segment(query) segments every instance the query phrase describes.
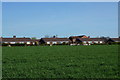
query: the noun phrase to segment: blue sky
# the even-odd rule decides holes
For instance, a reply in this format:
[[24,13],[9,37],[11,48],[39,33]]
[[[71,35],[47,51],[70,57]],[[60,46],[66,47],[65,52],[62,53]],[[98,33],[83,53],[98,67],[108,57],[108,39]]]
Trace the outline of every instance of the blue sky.
[[46,35],[52,36],[54,35],[58,35],[58,37],[66,37],[78,35],[85,35],[93,37],[103,36],[116,37],[118,36],[118,3],[116,2],[3,2],[2,7],[2,15],[3,13],[2,19],[3,23],[2,28],[2,36],[5,37],[11,37],[14,35],[18,36],[19,37],[35,37],[40,38],[45,36]]
[[0,2],[0,36],[2,36],[2,2]]

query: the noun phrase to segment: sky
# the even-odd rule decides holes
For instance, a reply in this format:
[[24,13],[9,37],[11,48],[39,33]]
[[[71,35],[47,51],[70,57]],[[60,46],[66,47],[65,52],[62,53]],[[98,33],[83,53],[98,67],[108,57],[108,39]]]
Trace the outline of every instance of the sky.
[[0,2],[0,36],[2,36],[2,2]]
[[118,37],[118,3],[116,2],[3,2],[2,5],[2,36],[5,37],[11,37],[14,35],[16,35],[18,37],[35,37],[40,38],[45,36],[46,35],[52,36],[54,35],[58,35],[58,37],[64,37],[75,36],[84,35],[94,37],[106,36],[113,37]]
[[119,0],[2,0],[2,2],[119,2]]

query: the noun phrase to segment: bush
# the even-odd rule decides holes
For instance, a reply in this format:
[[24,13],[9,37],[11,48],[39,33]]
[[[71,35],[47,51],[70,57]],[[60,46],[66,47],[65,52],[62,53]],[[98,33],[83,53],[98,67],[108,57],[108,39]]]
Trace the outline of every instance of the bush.
[[14,44],[9,44],[12,46],[25,46],[26,44],[25,43],[19,44],[21,43],[18,43]]
[[25,43],[21,44],[17,43],[15,44],[3,43],[2,42],[2,46],[9,46],[7,45],[16,46],[25,46],[26,44]]
[[6,43],[2,43],[2,46],[8,46],[10,44]]
[[99,44],[101,43],[95,43],[90,45],[107,45],[105,43]]
[[113,42],[110,44],[117,44],[115,45],[120,44],[120,42]]

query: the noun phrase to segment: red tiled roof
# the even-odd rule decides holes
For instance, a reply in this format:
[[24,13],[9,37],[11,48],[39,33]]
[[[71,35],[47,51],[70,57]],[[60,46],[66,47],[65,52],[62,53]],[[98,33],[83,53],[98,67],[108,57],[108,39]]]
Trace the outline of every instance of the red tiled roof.
[[100,38],[78,38],[82,41],[104,41],[104,39]]
[[110,38],[115,41],[120,41],[120,38]]
[[79,36],[70,36],[70,38],[89,38],[87,36],[83,35]]
[[70,41],[69,38],[41,38],[42,40],[47,41]]
[[5,42],[17,42],[24,41],[22,42],[29,41],[33,41],[29,38],[2,38],[2,41]]
[[31,39],[31,41],[35,42],[36,41],[40,41],[40,39]]

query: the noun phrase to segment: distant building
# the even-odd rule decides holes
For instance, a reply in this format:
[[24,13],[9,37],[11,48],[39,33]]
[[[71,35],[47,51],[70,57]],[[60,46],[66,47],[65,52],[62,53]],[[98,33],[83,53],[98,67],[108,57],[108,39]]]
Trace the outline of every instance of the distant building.
[[42,44],[53,45],[58,44],[70,44],[71,40],[68,38],[41,38],[40,40],[40,44]]
[[83,45],[90,44],[88,45],[95,44],[104,44],[105,42],[105,40],[100,38],[78,38],[80,39],[77,39],[81,41]]
[[23,45],[23,44],[28,45],[35,45],[37,41],[38,42],[40,41],[38,40],[33,40],[30,38],[22,37],[24,38],[18,38],[15,36],[11,37],[13,38],[5,38],[1,37],[0,39],[1,41],[0,42],[1,44],[12,45],[20,44]]
[[100,38],[91,38],[84,35],[80,36],[71,36],[68,38],[56,38],[58,37],[48,38],[34,39],[24,37],[22,38],[18,38],[15,36],[14,36],[11,38],[6,38],[0,37],[0,45],[7,46],[12,46],[16,45],[15,46],[20,45],[23,46],[21,45],[25,46],[24,45],[30,46],[28,45],[39,45],[43,44],[48,45],[66,45],[64,44],[71,45],[84,45],[99,44],[107,44],[116,43],[114,44],[119,43],[120,43],[120,38],[110,38],[106,37]]
[[74,45],[76,43],[78,39],[83,38],[91,38],[84,35],[80,35],[82,36],[70,36],[69,38],[72,42]]
[[105,41],[105,43],[109,44],[114,43],[120,43],[120,38],[106,38]]
[[113,42],[120,42],[120,38],[91,38],[84,35],[82,36],[72,36],[68,38],[73,42],[70,44],[75,45],[80,44],[85,45],[98,44],[111,44]]
[[114,41],[112,42],[120,42],[120,38],[110,38]]

